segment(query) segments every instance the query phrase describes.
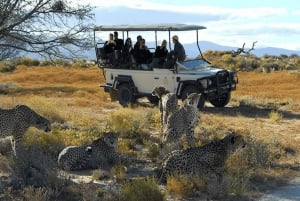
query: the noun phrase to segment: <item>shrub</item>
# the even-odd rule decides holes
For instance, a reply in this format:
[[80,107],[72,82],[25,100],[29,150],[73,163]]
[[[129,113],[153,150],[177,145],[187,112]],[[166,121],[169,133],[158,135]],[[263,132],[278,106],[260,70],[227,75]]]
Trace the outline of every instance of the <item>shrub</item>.
[[109,115],[108,120],[108,126],[109,126],[111,130],[115,131],[121,134],[122,137],[126,137],[131,138],[136,137],[136,135],[146,129],[149,124],[148,119],[149,121],[149,115],[143,110],[133,110],[129,108],[122,108],[122,109],[115,111]]
[[117,165],[113,167],[112,167],[110,171],[110,177],[112,178],[116,178],[117,181],[123,181],[125,179],[126,173],[126,168],[122,165]]
[[159,190],[155,180],[153,179],[147,179],[139,178],[130,181],[123,184],[122,189],[120,195],[120,200],[123,201],[162,201],[164,200],[164,196]]
[[179,175],[173,175],[167,177],[167,182],[166,189],[168,193],[173,193],[181,197],[185,197],[193,195],[195,190],[195,186],[193,182],[191,182],[191,179],[185,176]]
[[275,123],[276,122],[278,122],[282,120],[283,118],[283,117],[282,113],[277,112],[279,111],[274,111],[274,110],[270,112],[269,115],[270,120]]
[[20,152],[17,153],[18,157],[18,160],[14,160],[14,158],[11,158],[10,163],[11,168],[13,177],[12,180],[15,185],[20,185],[38,187],[46,187],[44,186],[53,187],[62,187],[63,183],[57,176],[58,171],[56,162],[56,158],[54,158],[50,154],[39,148],[34,146],[30,146],[29,148],[25,148]]
[[16,68],[17,67],[13,64],[9,62],[0,62],[0,72],[4,73],[9,72],[11,72],[15,70]]
[[38,66],[40,65],[40,61],[35,59],[24,57],[20,58],[19,58],[15,60],[14,59],[14,63],[17,65],[33,66]]

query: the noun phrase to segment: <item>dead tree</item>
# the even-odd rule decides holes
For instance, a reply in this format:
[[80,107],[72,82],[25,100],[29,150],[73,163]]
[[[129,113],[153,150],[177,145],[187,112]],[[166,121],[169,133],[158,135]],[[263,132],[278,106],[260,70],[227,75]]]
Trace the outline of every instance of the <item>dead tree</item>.
[[244,52],[248,55],[249,55],[251,51],[255,50],[255,48],[254,47],[257,42],[256,40],[254,43],[253,41],[252,47],[248,50]]
[[65,58],[66,57],[73,58],[77,57],[80,52],[92,46],[91,27],[93,27],[92,20],[94,16],[91,12],[93,8],[89,5],[85,5],[77,3],[79,1],[74,1],[70,4],[68,0],[0,0],[0,60],[14,56],[19,52],[27,52],[39,54],[41,56]]
[[234,57],[241,54],[241,53],[245,53],[244,49],[245,43],[244,43],[242,47],[243,48],[238,48],[236,51],[232,50],[232,56],[234,56]]

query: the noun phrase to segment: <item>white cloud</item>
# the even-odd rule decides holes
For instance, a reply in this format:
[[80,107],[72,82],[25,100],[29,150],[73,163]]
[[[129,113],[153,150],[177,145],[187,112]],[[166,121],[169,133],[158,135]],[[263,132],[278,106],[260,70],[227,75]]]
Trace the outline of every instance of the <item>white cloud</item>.
[[[121,12],[116,8],[124,7],[123,10],[127,8],[142,10],[147,10],[148,19],[140,19],[141,22],[151,23],[151,11],[155,11],[155,13],[168,18],[179,22],[178,19],[182,19],[181,23],[200,23],[208,28],[207,30],[200,31],[200,40],[206,40],[225,45],[240,47],[245,42],[250,46],[253,41],[259,41],[257,45],[260,46],[269,46],[296,49],[300,50],[300,42],[298,38],[300,31],[300,24],[289,18],[289,14],[294,17],[300,15],[300,11],[289,12],[286,8],[280,7],[226,8],[217,7],[202,5],[184,6],[170,5],[143,0],[122,0],[104,1],[86,0],[85,3],[89,2],[92,5],[97,6],[101,9],[110,10],[116,9],[116,13]],[[190,33],[181,35],[181,41],[187,43],[193,42],[195,38],[194,33]],[[127,20],[120,18],[110,22],[114,23],[117,21],[121,23],[125,23],[129,20],[128,18],[140,18],[140,16],[128,16]],[[162,18],[156,18],[156,20],[161,20]],[[158,21],[153,21],[153,23],[158,23]],[[168,19],[163,18],[166,22]]]
[[171,12],[192,14],[211,15],[222,16],[226,16],[230,18],[246,17],[247,18],[260,18],[270,16],[287,14],[287,10],[284,8],[274,8],[270,7],[262,8],[227,8],[217,7],[202,5],[180,6],[160,3],[156,3],[148,1],[142,0],[130,0],[98,1],[87,0],[85,3],[89,3],[92,5],[102,8],[124,7],[145,10],[166,11]]

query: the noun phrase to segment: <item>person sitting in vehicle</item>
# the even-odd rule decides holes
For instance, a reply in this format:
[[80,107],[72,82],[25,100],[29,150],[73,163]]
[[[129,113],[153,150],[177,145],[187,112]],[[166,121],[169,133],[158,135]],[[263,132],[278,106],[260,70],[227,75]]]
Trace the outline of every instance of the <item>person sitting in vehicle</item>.
[[124,48],[124,43],[123,39],[119,39],[118,36],[118,32],[115,31],[114,34],[114,40],[116,44],[115,50],[120,50],[121,52]]
[[125,61],[131,63],[135,63],[134,60],[133,56],[134,52],[133,45],[132,47],[132,42],[130,37],[128,37],[125,42],[125,44],[123,54]]
[[140,46],[140,41],[142,40],[142,36],[140,35],[138,35],[137,38],[137,40],[135,44],[134,45],[134,50],[135,52],[139,50]]
[[184,61],[186,57],[185,50],[183,46],[179,41],[179,39],[177,35],[174,35],[172,38],[172,40],[174,44],[174,54],[177,59],[178,62],[182,62]]
[[153,61],[155,64],[162,65],[164,63],[168,53],[167,44],[167,42],[168,41],[164,40],[162,41],[160,46],[157,46],[156,50],[155,51]]
[[116,45],[115,41],[113,39],[113,34],[111,33],[109,34],[109,38],[104,44],[104,48],[103,46],[104,50],[104,53],[109,54],[114,52]]
[[134,52],[136,61],[139,64],[147,64],[151,63],[152,59],[152,54],[149,50],[147,46],[145,44],[145,39],[141,39],[140,42],[140,44],[139,49],[138,49]]

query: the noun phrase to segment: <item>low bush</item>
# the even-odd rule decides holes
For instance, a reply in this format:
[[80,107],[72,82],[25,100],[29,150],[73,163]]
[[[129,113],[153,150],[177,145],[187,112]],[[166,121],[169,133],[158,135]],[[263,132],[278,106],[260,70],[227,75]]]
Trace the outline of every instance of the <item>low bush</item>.
[[123,184],[122,189],[120,195],[120,200],[123,201],[164,201],[164,195],[159,190],[155,180],[153,179],[149,179],[139,178],[127,182]]

